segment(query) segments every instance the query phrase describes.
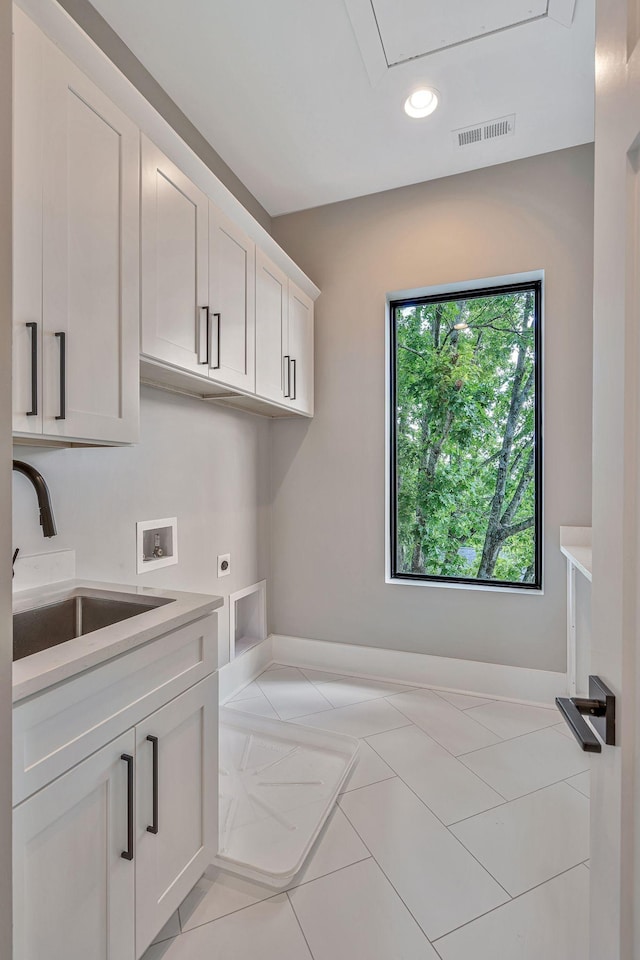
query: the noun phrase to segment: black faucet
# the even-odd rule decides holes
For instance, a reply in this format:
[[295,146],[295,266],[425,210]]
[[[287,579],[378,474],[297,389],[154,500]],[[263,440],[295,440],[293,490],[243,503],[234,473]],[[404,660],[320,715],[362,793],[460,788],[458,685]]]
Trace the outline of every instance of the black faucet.
[[32,466],[22,461],[13,459],[13,470],[23,474],[30,480],[36,492],[40,513],[40,523],[43,529],[43,535],[48,538],[55,536],[57,532],[48,487],[42,475]]

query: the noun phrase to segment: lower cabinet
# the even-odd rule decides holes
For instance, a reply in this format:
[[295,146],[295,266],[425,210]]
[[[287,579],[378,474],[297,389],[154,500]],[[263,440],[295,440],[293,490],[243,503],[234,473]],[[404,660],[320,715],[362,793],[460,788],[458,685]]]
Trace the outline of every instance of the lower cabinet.
[[217,849],[217,677],[214,673],[14,808],[14,960],[135,960],[140,957],[208,865]]
[[216,676],[207,679],[160,709],[136,728],[136,954],[141,955],[204,872],[217,850],[217,822],[216,807],[218,796],[217,718]]
[[132,729],[30,798],[14,810],[13,888],[14,892],[14,960],[135,960],[135,862],[121,857],[127,849],[129,822],[128,766],[121,756],[134,756],[135,734]]

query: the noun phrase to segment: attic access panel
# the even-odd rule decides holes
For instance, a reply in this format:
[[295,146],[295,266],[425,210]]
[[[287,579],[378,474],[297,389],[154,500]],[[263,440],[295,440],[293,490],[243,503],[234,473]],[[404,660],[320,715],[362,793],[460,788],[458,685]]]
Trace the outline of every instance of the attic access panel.
[[547,16],[550,0],[466,0],[370,0],[388,67],[449,47],[473,40],[479,37]]

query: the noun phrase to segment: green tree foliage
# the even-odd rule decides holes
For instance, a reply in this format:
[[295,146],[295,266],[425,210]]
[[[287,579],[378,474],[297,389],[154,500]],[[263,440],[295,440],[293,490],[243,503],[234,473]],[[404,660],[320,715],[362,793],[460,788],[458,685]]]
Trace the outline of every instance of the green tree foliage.
[[535,369],[535,297],[533,289],[443,302],[397,306],[396,311],[397,557],[397,571],[424,575],[531,583],[535,577]]

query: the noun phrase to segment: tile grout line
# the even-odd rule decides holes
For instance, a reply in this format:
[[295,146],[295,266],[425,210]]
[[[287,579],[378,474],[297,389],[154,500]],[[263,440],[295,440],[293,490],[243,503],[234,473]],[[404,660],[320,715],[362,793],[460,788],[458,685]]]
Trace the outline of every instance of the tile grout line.
[[338,799],[342,797],[359,791],[365,789],[370,786],[375,786],[376,784],[386,782],[390,780],[400,778],[393,770],[391,776],[385,776],[378,780],[375,780],[370,783],[363,784],[357,787],[345,790],[338,795]]
[[[201,927],[241,912],[259,904],[274,900],[278,897],[293,891],[321,879],[331,876],[349,867],[374,858],[366,845],[362,840],[364,846],[367,851],[367,855],[358,859],[353,862],[321,874],[308,880],[303,880],[294,886],[287,887],[274,893],[270,893],[266,896],[253,902],[229,911],[229,912],[194,925],[187,930],[182,929],[182,922],[180,918],[181,933],[184,934]],[[226,876],[227,872],[222,868],[215,868],[223,872]],[[254,883],[256,886],[260,886],[254,881],[248,881]],[[346,817],[346,815],[341,809],[341,813]],[[232,876],[238,876],[232,874],[227,874]]]
[[459,758],[488,749],[498,746],[502,743],[510,743],[528,736],[554,729],[550,724],[524,733],[515,735],[511,737],[499,738],[497,743],[487,745],[487,746],[470,750],[458,755]]
[[429,944],[433,947],[433,943],[429,938],[422,925],[412,911],[389,876],[368,846],[355,825],[351,820],[346,811],[343,810],[344,815],[365,847],[371,853],[371,858],[396,894],[399,899],[422,933]]
[[[493,786],[475,771],[471,770],[460,758],[466,754],[457,755],[453,753],[430,734],[416,723],[414,721],[410,721],[410,723],[442,749],[453,759],[459,761],[465,768],[499,796],[503,798],[504,802],[508,802],[508,798],[504,797],[502,793]],[[364,738],[374,751],[375,747],[370,743],[368,738]],[[488,745],[491,746],[497,746],[498,744]],[[479,748],[483,750],[488,748]],[[476,751],[471,751],[468,753],[475,752]],[[374,734],[370,736],[377,736]],[[381,759],[385,760],[382,756]],[[495,805],[499,806],[500,804]],[[392,731],[384,731],[388,732]]]
[[[552,786],[556,786],[561,783],[565,783],[570,786],[590,803],[590,798],[588,797],[575,787],[569,783],[569,779],[575,775],[571,775],[567,778],[549,783],[512,798],[503,798],[502,802],[448,824],[444,822],[425,800],[420,797],[416,792],[379,752],[376,749],[374,745],[370,743],[368,738],[363,738],[380,759],[384,762],[393,770],[396,778],[400,779],[434,816],[441,822],[443,826],[449,830],[454,826],[481,815],[499,809],[503,806],[517,801],[533,795]],[[348,793],[354,793],[369,786],[373,786],[377,783],[383,783],[395,777],[386,777],[378,781],[374,781],[370,784],[365,784],[350,791],[346,791],[338,796],[346,795]],[[485,781],[477,774],[469,768],[464,765],[467,770],[474,775],[499,796],[503,797],[497,789]],[[415,724],[412,724],[419,730],[427,736],[430,736]],[[450,755],[455,760],[459,759],[456,756]],[[403,727],[398,729],[407,729]],[[375,733],[372,737],[377,736]]]
[[464,923],[438,938],[435,942],[434,945],[454,933],[468,926],[476,921],[516,902],[521,898],[563,876],[585,864],[582,862],[564,870],[553,877],[538,884],[526,891],[510,899],[507,903],[499,905],[471,920]]
[[[468,716],[467,710],[478,709],[478,706],[464,708],[458,707],[448,701],[444,697],[440,696],[437,690],[426,687],[412,687],[408,685],[398,683],[389,685],[398,686],[403,686],[407,689],[398,692],[390,693],[386,693],[376,697],[371,697],[366,700],[357,700],[352,703],[335,706],[317,687],[323,686],[327,683],[347,683],[351,680],[361,680],[365,681],[368,679],[356,676],[350,677],[343,677],[339,680],[333,681],[324,681],[321,683],[315,683],[307,678],[302,672],[301,668],[288,665],[284,665],[281,669],[294,669],[301,673],[303,682],[310,685],[319,692],[330,705],[332,709],[342,709],[350,706],[354,706],[379,700],[385,700],[412,723],[415,723],[402,711],[402,709],[389,701],[394,697],[403,695],[412,692],[420,692],[424,690],[434,693],[443,704],[445,704],[464,716]],[[559,725],[556,723],[542,726],[523,734],[518,734],[512,737],[502,737],[475,717],[467,717],[484,730],[492,734],[498,738],[496,743],[487,745],[458,755],[452,753],[452,756],[458,757],[467,755],[492,746],[496,746],[500,743],[507,742]],[[317,715],[313,713],[311,714],[302,714],[295,717],[287,718],[286,722]],[[515,701],[506,701],[504,702],[512,703],[516,706],[532,707],[532,705]],[[266,670],[253,681],[259,684],[259,679],[267,673],[278,671]],[[552,707],[536,706],[535,709],[545,710],[552,710]],[[487,697],[482,699],[486,699],[491,703],[499,703],[503,701],[496,701]],[[436,740],[448,753],[452,752],[442,744]],[[260,687],[261,692],[269,699],[264,690]],[[371,682],[382,683],[388,682],[377,680]],[[472,696],[469,694],[458,694],[461,696]],[[277,708],[269,701],[274,710]],[[247,700],[258,698],[246,698]],[[316,711],[319,713],[324,711]]]
[[[287,718],[283,717],[280,712],[260,685],[258,684],[263,694],[272,708],[276,713],[279,719],[283,722],[291,722],[300,718],[296,716]],[[320,710],[315,713],[300,715],[303,716],[314,716],[318,713],[329,712],[324,710]],[[314,689],[316,688],[303,676],[304,683],[308,683]],[[328,703],[327,698],[322,698]],[[259,677],[255,679],[258,683]],[[294,670],[299,668],[290,668]],[[276,671],[268,671],[271,672],[278,672]]]
[[[478,719],[474,716],[469,718],[472,719],[498,737],[499,735],[480,719]],[[515,706],[522,706],[531,709],[535,709],[551,711],[553,709],[549,707],[537,707],[535,708],[525,704],[512,704]],[[482,709],[487,704],[474,707],[469,707],[464,713],[469,717],[469,711]],[[545,729],[548,727],[557,726],[557,723],[553,722],[544,725],[537,729]],[[554,722],[556,718],[554,715]]]
[[[463,707],[458,706],[447,700],[444,694],[448,693],[458,696],[474,698],[497,704],[503,703],[535,709],[542,710],[554,711],[554,705],[508,698],[503,698],[478,692],[447,690],[426,685],[418,685],[375,677],[356,674],[334,674],[329,670],[322,670],[318,667],[302,667],[291,664],[277,664],[278,669],[296,669],[314,686],[337,682],[346,682],[354,680],[370,681],[374,683],[385,683],[406,688],[406,692],[415,692],[428,691],[434,693],[442,701],[462,713],[487,704]],[[334,681],[316,681],[310,680],[304,674],[305,669],[328,673],[336,677]],[[264,670],[261,676],[275,668],[275,663]],[[388,696],[395,696],[400,694],[388,694]],[[561,723],[557,723],[553,726],[561,726]],[[481,721],[475,721],[483,725]]]
[[[507,743],[542,731],[550,727],[543,727],[525,734],[520,734],[514,737],[502,739],[495,744],[491,744],[486,747],[479,748],[460,755],[454,754],[446,747],[425,730],[405,715],[399,708],[392,704],[389,704],[402,716],[408,721],[401,727],[394,727],[387,730],[376,731],[376,733],[356,738],[361,740],[365,740],[368,744],[380,758],[387,765],[393,770],[395,776],[402,778],[378,752],[373,745],[369,742],[369,738],[386,733],[390,733],[398,729],[404,729],[409,726],[413,726],[448,753],[451,758],[460,762],[466,769],[470,773],[478,779],[499,796],[502,797],[503,802],[497,804],[469,817],[463,818],[450,824],[442,824],[448,828],[480,814],[489,810],[498,808],[505,804],[521,799],[547,787],[555,785],[562,782],[566,782],[571,778],[588,771],[581,771],[577,774],[572,774],[568,777],[555,780],[541,787],[537,787],[515,797],[506,797],[494,786],[473,770],[465,763],[463,757],[500,745],[500,743]],[[331,711],[319,711],[315,714],[306,714],[299,717],[292,717],[282,722],[297,722],[307,717],[314,717],[321,713],[328,713]],[[366,786],[370,786],[377,782],[383,782],[394,777],[386,777],[381,780],[374,781],[370,784],[364,784],[363,786],[344,791],[339,796],[359,790]],[[361,701],[358,703],[345,705],[344,707],[332,707],[333,710],[344,709],[350,706],[357,706],[360,702],[367,703],[373,701]],[[280,719],[283,719],[269,699],[266,693],[262,692]],[[419,797],[417,798],[436,816],[435,812]],[[575,790],[583,796],[587,796],[576,788],[569,784]],[[372,698],[376,700],[382,699],[389,700],[385,696],[380,698]],[[250,698],[254,700],[259,698]],[[459,712],[464,713],[461,709]],[[408,784],[406,784],[410,788]]]
[[[444,824],[431,808],[416,794],[417,797],[438,820],[448,829],[453,826],[479,815],[492,809],[496,809],[506,803],[510,803],[531,795],[547,787],[555,785],[561,782],[567,782],[569,778],[577,776],[586,771],[581,771],[577,774],[572,774],[568,777],[555,780],[548,784],[546,784],[542,787],[537,787],[530,791],[511,798],[505,796],[475,771],[468,767],[462,758],[478,752],[482,750],[487,749],[493,746],[497,746],[501,743],[511,742],[541,731],[547,729],[552,729],[549,726],[543,727],[525,734],[520,734],[514,737],[501,739],[499,739],[497,744],[491,744],[486,747],[479,748],[460,755],[454,754],[446,747],[433,737],[425,730],[413,721],[402,712],[401,709],[390,703],[389,705],[393,707],[399,714],[406,718],[408,722],[405,726],[414,726],[449,754],[454,760],[458,760],[471,774],[475,776],[490,789],[503,799],[503,803],[500,803],[476,814],[471,815],[471,817],[463,818],[459,821],[455,821],[451,824]],[[378,752],[373,745],[369,741],[369,737],[373,737],[385,733],[391,733],[395,729],[404,729],[404,727],[397,727],[382,731],[378,731],[377,733],[362,737],[356,738],[358,739],[365,740],[370,748],[379,756],[379,758],[393,770],[393,768]],[[318,715],[316,714],[309,714],[302,717],[289,718],[286,722],[298,721],[306,716],[310,717]],[[405,783],[402,777],[394,770],[395,776],[399,777],[412,792],[415,793],[409,785]],[[345,791],[340,796],[363,788],[362,787],[358,787],[351,791]],[[448,704],[455,709],[464,714],[464,710],[456,707],[452,704]],[[376,700],[383,699],[389,702],[389,697],[381,697],[379,698],[372,698],[372,700]],[[573,785],[569,784],[575,790],[583,796],[586,796]],[[386,780],[393,779],[392,777],[386,777],[382,780],[373,782],[385,782]],[[440,697],[440,699],[445,703],[449,703],[444,698]],[[344,709],[337,707],[332,707],[333,710]],[[359,703],[354,704],[344,705],[346,706],[355,706]],[[374,784],[366,784],[362,786],[370,786]],[[330,711],[319,711],[318,713],[328,712]],[[275,707],[271,704],[274,710],[278,712]],[[366,703],[372,701],[359,701]],[[495,703],[500,701],[491,701]],[[418,690],[422,688],[414,688]],[[480,726],[485,727],[481,723]],[[265,698],[268,695],[264,694]],[[396,694],[391,695],[392,696],[396,696]],[[492,733],[494,731],[488,731]]]
[[[183,936],[195,930],[234,915],[248,909],[261,903],[265,903],[276,899],[285,891],[281,891],[276,893],[271,893],[262,899],[253,902],[237,908],[219,916],[194,925],[186,930],[182,929],[182,920],[181,927]],[[144,960],[144,956],[140,960]]]
[[[490,730],[478,721],[473,718],[467,717],[485,731],[491,733],[498,738],[495,743],[464,752],[460,754],[455,754],[445,746],[438,741],[436,737],[423,730],[429,736],[433,739],[448,752],[457,759],[475,753],[498,746],[502,743],[508,743],[526,736],[541,732],[547,729],[552,729],[554,725],[549,724],[524,733],[515,735],[512,737],[501,737],[493,731]],[[457,710],[464,716],[466,716],[466,712],[455,707],[451,704],[447,704]],[[399,706],[394,708],[405,715]],[[388,702],[392,697],[398,695],[391,695],[386,698]],[[419,726],[415,721],[411,721],[414,725]],[[389,705],[395,706],[393,703]],[[448,700],[443,702],[448,703]]]
[[[509,802],[507,798],[478,774],[461,761],[445,747],[433,738],[425,731],[415,723],[412,723],[412,725],[448,754],[449,754],[450,758],[461,763],[464,768],[481,782],[494,792],[501,798],[503,803]],[[394,769],[388,761],[378,752],[373,744],[369,742],[369,738],[363,738],[379,757],[392,769]],[[494,805],[491,809],[503,805],[500,803]],[[370,737],[377,736],[377,734],[375,734]],[[405,729],[404,727],[402,728],[395,728],[398,729]],[[388,733],[394,731],[385,731]]]
[[315,958],[300,919],[295,909],[291,896],[289,895],[289,891],[286,891],[286,895],[291,909],[307,947],[311,960],[315,960]]
[[[461,847],[464,850],[476,861],[483,871],[487,873],[502,890],[509,899],[513,899],[509,893],[500,882],[474,854],[462,843],[434,811],[422,800],[409,784],[405,782],[401,775],[396,776],[407,788],[418,801],[438,822]],[[500,803],[497,807],[503,806]]]
[[[565,783],[569,787],[568,779],[553,781],[553,782],[534,789],[511,799],[506,799],[503,804],[498,804],[472,815],[453,822],[445,826],[449,828],[456,826],[469,820],[498,809],[508,804],[512,804],[555,786]],[[576,788],[573,788],[585,799],[589,802],[589,799]]]
[[[571,776],[564,781],[573,789],[588,800],[590,800],[590,795],[586,794],[576,786],[574,784],[570,783],[570,779],[574,779]],[[580,776],[580,774],[574,776]]]
[[[494,694],[486,694],[482,692],[437,687],[427,684],[417,684],[398,680],[382,679],[378,676],[346,673],[333,674],[332,670],[317,666],[286,664],[277,664],[280,669],[287,668],[296,669],[300,671],[309,670],[328,673],[334,675],[337,679],[346,681],[353,680],[371,681],[377,683],[389,683],[400,686],[408,687],[417,692],[426,690],[434,693],[441,699],[449,703],[444,695],[446,693],[464,697],[471,697],[494,703],[504,703],[539,709],[555,710],[554,705],[538,701],[532,701],[506,697]],[[450,705],[463,712],[474,707],[459,707],[451,703]],[[309,681],[313,683],[336,682],[334,681]],[[272,667],[267,667],[264,672],[268,672]]]
[[[387,782],[392,779],[399,779],[424,807],[436,818],[443,828],[447,830],[451,837],[458,842],[461,846],[495,882],[505,893],[511,901],[512,900],[523,894],[511,895],[501,882],[493,875],[489,869],[466,845],[453,831],[451,828],[474,818],[490,812],[493,810],[499,810],[502,806],[533,795],[547,789],[551,786],[556,786],[560,783],[566,783],[566,781],[556,781],[555,783],[540,787],[524,795],[494,806],[451,824],[444,823],[439,815],[433,810],[429,806],[404,779],[401,775],[396,772],[396,778],[387,778],[377,783]],[[563,870],[541,882],[544,883],[567,871]],[[374,786],[377,784],[373,783],[351,791],[355,793],[358,789],[363,789],[367,786]],[[580,861],[566,869],[572,869],[585,861]],[[373,745],[369,744],[376,754],[383,760],[385,759],[380,756]],[[537,884],[528,889],[533,889],[542,884]],[[347,812],[341,807],[349,820]],[[366,844],[364,840],[361,836],[362,842]],[[588,798],[585,798],[589,802]]]
[[[267,673],[279,671],[263,671],[256,679],[260,690],[267,699],[272,708],[276,713],[279,719],[285,722],[297,721],[303,717],[307,717],[314,716],[318,713],[329,712],[326,710],[319,710],[314,713],[284,718],[270,699],[266,692],[259,683],[260,677]],[[288,669],[295,669],[301,674],[302,682],[309,685],[311,689],[318,693],[325,701],[329,705],[330,709],[337,709],[317,688],[314,684],[303,675],[299,668],[292,667]]]
[[[466,754],[456,755],[425,730],[413,721],[410,721],[412,725],[422,732],[426,736],[447,753],[448,753],[451,758],[459,762],[471,773],[475,776],[490,789],[503,799],[504,802],[509,802],[506,797],[479,774],[475,771],[471,770],[460,758]],[[365,738],[370,747],[375,750],[372,744],[370,744],[368,738]],[[493,744],[492,746],[496,746],[499,744]],[[476,752],[474,751],[469,751],[469,753]],[[507,741],[498,741],[502,743]],[[483,750],[487,748],[479,748]],[[500,804],[495,805],[500,807]],[[385,732],[391,732],[390,730]]]
[[[332,707],[333,710],[345,710],[360,706],[364,706],[371,703],[385,700],[393,709],[405,722],[396,727],[388,728],[390,729],[380,730],[365,736],[374,736],[378,733],[382,733],[389,732],[394,729],[398,729],[402,726],[412,725],[414,723],[405,714],[392,704],[388,703],[387,697],[379,697],[366,701],[360,701],[350,704],[346,704],[340,707]],[[324,713],[328,714],[330,711],[319,711],[314,714],[306,714],[296,717],[289,718],[293,721],[299,722],[309,717],[314,717]],[[355,739],[367,739],[364,735]],[[350,736],[354,736],[352,733]]]
[[[279,712],[271,701],[267,694],[263,689],[259,683],[259,678],[265,674],[261,674],[256,678],[256,682],[261,690],[262,694],[266,699],[268,703],[274,711],[279,719],[283,720]],[[264,671],[267,672],[272,672],[270,671]]]

